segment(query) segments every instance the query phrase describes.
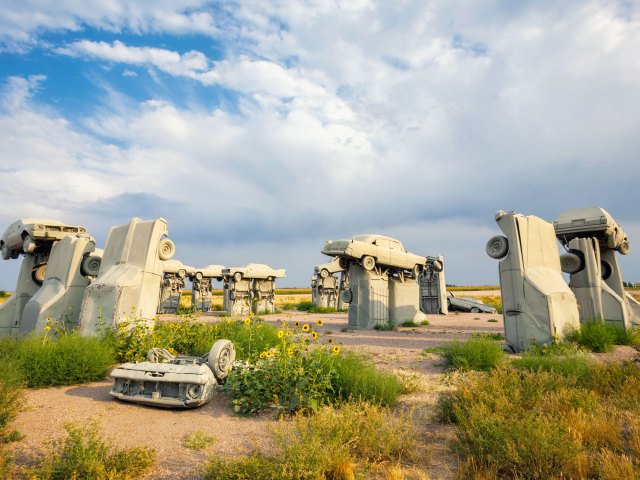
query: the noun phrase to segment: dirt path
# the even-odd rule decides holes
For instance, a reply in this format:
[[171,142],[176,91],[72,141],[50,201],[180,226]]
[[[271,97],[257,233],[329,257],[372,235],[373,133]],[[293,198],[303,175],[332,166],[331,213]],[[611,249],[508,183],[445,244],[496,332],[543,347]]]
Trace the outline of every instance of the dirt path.
[[[222,394],[207,406],[194,410],[166,410],[123,403],[114,400],[108,395],[111,385],[110,380],[86,385],[26,391],[26,406],[14,424],[16,429],[25,435],[24,439],[11,446],[19,464],[31,463],[49,440],[63,435],[65,422],[95,419],[101,423],[106,436],[122,446],[147,445],[156,448],[158,455],[158,464],[150,477],[156,479],[196,479],[208,455],[215,452],[231,456],[247,453],[256,447],[268,453],[271,447],[268,434],[270,428],[277,421],[270,415],[251,418],[236,417]],[[431,413],[440,391],[447,388],[442,381],[444,375],[436,355],[421,355],[422,349],[438,346],[456,339],[464,339],[476,332],[502,332],[502,316],[486,314],[452,314],[448,316],[427,316],[432,325],[386,332],[370,330],[344,331],[347,324],[347,314],[304,314],[292,312],[264,317],[268,321],[289,321],[312,322],[321,317],[324,324],[319,330],[329,335],[346,350],[354,350],[369,353],[376,364],[382,368],[413,376],[421,385],[420,392],[400,397],[400,404],[415,406],[418,412],[417,417],[432,451],[432,459],[428,474],[431,479],[455,479],[455,458],[446,446],[452,434],[451,428],[437,424],[430,420]],[[183,445],[184,437],[198,429],[217,438],[214,443],[202,451],[190,450]],[[205,316],[202,321],[215,321],[215,317]]]

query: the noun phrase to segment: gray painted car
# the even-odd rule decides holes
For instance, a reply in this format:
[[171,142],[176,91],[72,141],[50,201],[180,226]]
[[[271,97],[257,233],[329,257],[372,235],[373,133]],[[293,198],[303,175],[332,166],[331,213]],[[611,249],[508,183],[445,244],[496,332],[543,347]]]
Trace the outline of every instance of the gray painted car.
[[372,271],[377,265],[381,265],[398,269],[411,271],[416,278],[423,269],[427,262],[427,258],[406,251],[400,241],[386,236],[375,234],[354,235],[351,240],[339,240],[326,242],[322,250],[325,255],[357,260],[365,270]]
[[235,362],[235,349],[231,341],[222,339],[215,342],[208,354],[201,357],[179,355],[174,356],[164,349],[152,349],[148,355],[148,361],[124,364],[113,370],[110,375],[115,380],[110,395],[120,400],[146,405],[170,408],[195,408],[210,402],[213,398],[216,386],[224,383]]
[[476,298],[468,297],[455,297],[452,292],[448,292],[447,302],[449,310],[454,311],[462,311],[474,313],[489,313],[493,314],[497,313],[496,308],[485,304]]
[[41,218],[23,218],[11,224],[5,231],[0,240],[0,247],[3,259],[17,258],[19,254],[26,253],[33,253],[37,247],[36,240],[48,242],[53,242],[61,239],[70,234],[86,234],[86,228],[81,226],[72,226],[56,220]]
[[617,250],[620,254],[625,255],[629,253],[630,247],[627,236],[622,228],[607,211],[599,207],[591,207],[589,208],[576,209],[563,212],[557,217],[553,223],[556,235],[561,242],[565,245],[574,238],[584,238],[590,236],[598,238],[601,243],[608,248]]

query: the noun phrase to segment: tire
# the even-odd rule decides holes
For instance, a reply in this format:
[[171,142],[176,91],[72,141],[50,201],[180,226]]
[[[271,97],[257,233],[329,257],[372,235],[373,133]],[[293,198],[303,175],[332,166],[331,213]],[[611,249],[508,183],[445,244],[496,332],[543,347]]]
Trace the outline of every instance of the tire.
[[443,268],[443,264],[439,259],[438,261],[437,259],[432,262],[432,269],[436,272],[442,272],[444,267]]
[[215,378],[220,381],[226,379],[233,366],[235,360],[236,352],[233,344],[230,340],[222,339],[216,341],[209,352],[208,359],[208,365],[214,374]]
[[43,264],[34,268],[32,272],[32,277],[35,283],[39,284],[37,285],[42,285],[46,275],[47,265],[48,264]]
[[203,279],[203,275],[202,272],[197,272],[194,277],[197,281],[201,281]]
[[2,252],[2,256],[3,260],[9,260],[11,257],[11,251],[4,242],[1,247]]
[[622,255],[626,255],[629,253],[630,249],[630,245],[628,241],[626,240],[621,243],[621,244],[618,248],[618,252]]
[[490,257],[498,260],[503,258],[507,255],[508,251],[508,239],[503,236],[499,235],[493,237],[487,242],[486,247],[486,252]]
[[603,280],[606,280],[611,276],[613,269],[611,265],[608,261],[601,261],[601,275]]
[[474,308],[471,308],[470,312],[475,314],[476,313],[480,313],[480,309],[476,307],[472,307]]
[[327,269],[322,269],[320,272],[320,276],[323,278],[327,278],[329,275],[329,273]]
[[81,266],[81,271],[82,275],[86,276],[90,276],[97,277],[100,269],[102,258],[98,256],[92,255],[86,255],[82,261]]
[[179,269],[177,273],[177,276],[182,279],[186,277],[186,270],[184,269]]
[[23,243],[23,250],[26,254],[30,254],[34,252],[36,247],[36,243],[28,234],[24,236]]
[[573,274],[577,273],[584,268],[584,263],[581,257],[577,254],[570,251],[560,256],[560,261],[561,269],[564,273]]
[[236,272],[233,274],[233,278],[235,282],[239,282],[242,278],[242,273],[240,272]]
[[351,302],[353,299],[353,295],[351,290],[344,290],[341,294],[342,301],[345,303],[351,303]]
[[163,238],[159,241],[158,250],[158,255],[161,260],[169,260],[174,256],[176,248],[174,242],[168,238]]
[[231,301],[235,300],[236,296],[236,294],[234,290],[230,290],[229,293],[229,298]]
[[375,267],[376,263],[374,258],[370,256],[363,256],[361,259],[361,263],[363,268],[368,271],[372,271]]

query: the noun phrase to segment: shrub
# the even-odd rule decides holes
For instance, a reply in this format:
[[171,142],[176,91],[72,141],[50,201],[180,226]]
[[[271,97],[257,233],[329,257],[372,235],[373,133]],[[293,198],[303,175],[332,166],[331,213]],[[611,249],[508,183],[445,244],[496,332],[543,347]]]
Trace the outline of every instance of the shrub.
[[589,349],[594,352],[606,352],[611,351],[619,335],[617,329],[611,325],[607,325],[601,322],[590,322],[581,325],[580,328],[568,336],[569,339]]
[[128,449],[114,450],[110,444],[102,438],[99,425],[95,422],[90,422],[83,426],[77,423],[65,423],[67,438],[54,440],[42,463],[33,469],[31,478],[44,480],[89,479],[96,480],[110,480],[139,478],[150,470],[155,462],[156,451],[147,447],[136,447]]
[[82,337],[73,333],[68,335],[64,334],[56,338],[48,335],[40,337],[31,337],[19,339],[4,339],[0,344],[0,357],[13,359],[27,386],[37,388],[52,386],[70,385],[100,380],[106,376],[114,361],[114,356],[110,345],[94,337]]
[[164,323],[158,323],[154,326],[149,326],[144,321],[134,320],[120,323],[116,331],[112,330],[106,333],[108,341],[114,345],[117,360],[121,362],[145,360],[148,350],[154,347],[167,348],[173,353],[199,356],[208,353],[215,341],[222,338],[228,339],[233,342],[236,349],[238,359],[244,359],[255,358],[261,352],[269,349],[278,343],[277,328],[269,324],[264,323],[259,317],[250,316],[243,320],[226,319],[213,324],[207,324],[194,322],[194,317],[188,317],[181,321]]
[[[591,364],[582,364],[561,362],[583,357],[561,359],[556,357],[531,355],[524,358],[528,361],[540,360],[543,367],[535,371],[529,369],[499,368],[486,373],[477,373],[457,381],[455,390],[441,396],[438,405],[440,418],[456,424],[456,437],[454,448],[463,458],[464,476],[474,478],[510,478],[533,479],[560,478],[637,478],[640,473],[640,450],[634,449],[634,420],[640,413],[640,369],[634,364],[619,365]],[[580,375],[571,375],[576,369]]]
[[[327,344],[310,346],[318,341],[319,336],[309,324],[299,325],[297,321],[292,328],[284,321],[276,334],[278,339],[277,345],[261,352],[258,357],[232,373],[223,388],[231,395],[235,411],[242,414],[255,414],[273,405],[283,413],[291,413],[299,410],[306,411],[315,410],[320,406],[330,403],[333,396],[332,378],[335,374],[334,367],[335,359],[339,353],[340,347]],[[318,326],[323,322],[318,318]]]
[[412,425],[409,413],[398,413],[366,403],[347,403],[340,408],[323,407],[312,416],[296,416],[292,425],[282,424],[272,433],[277,452],[272,456],[266,456],[256,452],[247,457],[227,460],[215,456],[210,459],[205,469],[205,478],[218,480],[245,479],[265,480],[334,479],[363,478],[372,465],[410,458],[415,454],[417,433]]
[[440,348],[441,354],[452,368],[460,370],[488,370],[495,367],[503,361],[504,357],[504,353],[500,345],[485,337],[474,337],[463,343],[455,341]]
[[389,320],[390,321],[388,321],[384,323],[379,323],[375,325],[374,324],[374,329],[380,331],[393,331],[397,330],[397,326],[394,322]]
[[418,327],[419,325],[419,324],[411,320],[408,320],[401,323],[402,328],[403,327]]

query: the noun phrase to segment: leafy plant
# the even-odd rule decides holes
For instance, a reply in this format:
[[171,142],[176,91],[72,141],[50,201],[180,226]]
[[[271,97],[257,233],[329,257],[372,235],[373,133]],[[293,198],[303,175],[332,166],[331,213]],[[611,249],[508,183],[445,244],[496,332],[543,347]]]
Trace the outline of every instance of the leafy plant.
[[568,339],[577,343],[589,349],[594,352],[606,352],[611,351],[619,335],[616,328],[596,321],[583,324],[576,330],[569,335]]
[[403,327],[418,327],[419,325],[419,324],[411,320],[409,320],[402,322],[400,325]]
[[375,330],[384,331],[393,331],[397,330],[397,327],[395,323],[391,321],[388,321],[384,323],[377,323],[374,327]]

